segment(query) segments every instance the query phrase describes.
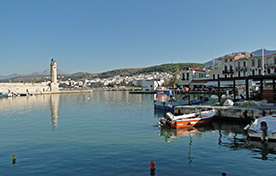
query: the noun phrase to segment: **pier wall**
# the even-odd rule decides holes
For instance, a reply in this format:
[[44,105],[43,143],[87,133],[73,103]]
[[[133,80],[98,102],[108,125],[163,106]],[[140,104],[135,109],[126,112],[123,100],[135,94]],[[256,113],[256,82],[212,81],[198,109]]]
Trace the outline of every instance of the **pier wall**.
[[276,114],[276,110],[275,107],[247,107],[219,106],[203,106],[199,105],[197,106],[179,106],[175,107],[175,113],[185,114],[186,113],[190,113],[199,110],[215,109],[216,113],[216,118],[218,119],[233,120],[237,120],[247,122],[249,122],[257,118],[262,117],[267,115]]
[[10,93],[14,92],[15,93],[37,93],[46,92],[50,91],[50,85],[47,83],[0,83],[0,92]]

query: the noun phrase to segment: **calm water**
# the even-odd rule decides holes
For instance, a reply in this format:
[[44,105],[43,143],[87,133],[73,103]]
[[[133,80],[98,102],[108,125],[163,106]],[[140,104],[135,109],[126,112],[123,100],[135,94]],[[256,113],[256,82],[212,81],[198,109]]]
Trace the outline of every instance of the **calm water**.
[[[259,142],[248,141],[244,135],[242,129],[244,125],[238,124],[227,124],[220,122],[214,122],[210,125],[199,128],[172,130],[160,129],[157,125],[158,120],[162,117],[163,113],[159,111],[154,112],[152,95],[144,95],[128,94],[128,92],[95,92],[91,94],[59,95],[50,95],[30,97],[20,97],[12,99],[0,99],[0,175],[81,175],[104,175],[131,175],[144,176],[150,174],[150,160],[155,161],[156,169],[156,175],[162,176],[195,175],[220,175],[225,172],[229,175],[275,175],[276,143],[263,144]],[[16,154],[16,163],[12,164],[12,153]]]

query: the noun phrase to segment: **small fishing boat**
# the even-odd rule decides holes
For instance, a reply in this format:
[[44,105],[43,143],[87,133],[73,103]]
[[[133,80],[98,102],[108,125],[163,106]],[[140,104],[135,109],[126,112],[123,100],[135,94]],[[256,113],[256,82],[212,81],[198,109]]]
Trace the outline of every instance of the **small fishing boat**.
[[171,111],[173,112],[175,107],[178,106],[194,105],[198,105],[204,103],[204,99],[201,99],[191,100],[190,104],[188,100],[182,100],[176,101],[171,90],[164,90],[162,91],[158,91],[156,96],[156,100],[154,101],[154,105],[156,109],[166,110],[167,111]]
[[246,131],[249,138],[254,138],[259,139],[263,141],[274,140],[276,140],[276,114],[271,115],[265,116],[257,119],[252,123],[248,124],[244,129]]
[[200,125],[203,125],[207,123],[211,122],[216,113],[214,109],[213,109],[211,110],[210,110],[195,112],[187,114],[180,115],[176,116],[169,112],[166,113],[165,117],[161,118],[159,122],[159,126],[161,127],[178,128],[188,127]]

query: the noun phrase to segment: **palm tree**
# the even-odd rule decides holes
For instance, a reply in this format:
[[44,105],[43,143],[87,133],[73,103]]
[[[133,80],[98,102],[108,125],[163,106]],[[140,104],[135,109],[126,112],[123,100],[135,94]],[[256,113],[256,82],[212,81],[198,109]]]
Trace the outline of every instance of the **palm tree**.
[[175,83],[176,85],[179,81],[179,68],[175,66],[173,69],[173,73],[172,71],[173,76],[171,80],[170,79],[170,84],[174,89],[175,87]]

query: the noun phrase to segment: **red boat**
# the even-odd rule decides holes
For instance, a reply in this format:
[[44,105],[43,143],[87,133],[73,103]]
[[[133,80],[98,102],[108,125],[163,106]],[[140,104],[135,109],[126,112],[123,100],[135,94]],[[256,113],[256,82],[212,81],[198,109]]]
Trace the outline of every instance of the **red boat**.
[[214,109],[205,111],[190,113],[191,114],[186,114],[175,116],[170,112],[166,113],[166,116],[160,119],[159,124],[160,128],[161,127],[180,128],[201,125],[211,122],[216,113]]

